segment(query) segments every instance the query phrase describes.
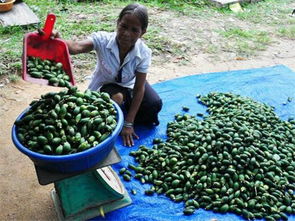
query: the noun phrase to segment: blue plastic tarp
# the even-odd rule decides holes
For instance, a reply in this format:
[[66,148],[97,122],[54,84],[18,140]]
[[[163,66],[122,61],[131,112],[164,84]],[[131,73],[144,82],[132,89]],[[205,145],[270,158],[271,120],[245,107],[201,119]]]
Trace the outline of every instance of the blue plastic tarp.
[[[163,108],[159,115],[160,125],[155,128],[139,127],[135,128],[140,140],[135,140],[135,146],[131,147],[124,147],[120,138],[115,145],[122,158],[121,162],[112,166],[113,169],[118,172],[122,167],[127,167],[128,163],[137,164],[133,157],[129,156],[130,151],[137,150],[140,145],[144,145],[148,147],[152,147],[152,142],[154,138],[159,138],[166,139],[166,131],[167,123],[174,120],[174,114],[183,113],[182,107],[187,105],[190,109],[188,114],[205,113],[206,107],[198,103],[196,98],[196,94],[206,95],[210,92],[230,92],[251,98],[257,101],[262,102],[275,107],[275,112],[281,119],[286,120],[290,117],[295,117],[295,72],[282,65],[270,67],[226,72],[220,72],[189,76],[158,83],[153,86],[163,100]],[[138,180],[133,178],[130,183],[121,179],[129,194],[133,202],[128,206],[107,214],[104,220],[121,221],[160,221],[187,220],[202,221],[215,219],[219,221],[224,220],[228,221],[245,220],[241,217],[231,213],[221,214],[199,209],[192,216],[183,216],[184,202],[176,203],[163,195],[146,196],[143,192],[151,186],[148,184],[141,184]],[[136,195],[130,194],[131,188],[137,191]],[[287,102],[288,97],[294,98],[292,102]],[[295,216],[290,216],[288,220],[295,220]]]

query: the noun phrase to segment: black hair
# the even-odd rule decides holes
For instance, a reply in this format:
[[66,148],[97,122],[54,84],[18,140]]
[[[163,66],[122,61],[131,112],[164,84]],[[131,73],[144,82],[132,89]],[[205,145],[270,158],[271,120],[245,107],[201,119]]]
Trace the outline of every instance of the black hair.
[[137,3],[132,3],[134,4],[130,4],[123,8],[119,15],[117,22],[120,22],[124,15],[129,14],[135,15],[139,20],[140,21],[142,30],[146,30],[148,25],[148,15],[147,8],[144,6]]

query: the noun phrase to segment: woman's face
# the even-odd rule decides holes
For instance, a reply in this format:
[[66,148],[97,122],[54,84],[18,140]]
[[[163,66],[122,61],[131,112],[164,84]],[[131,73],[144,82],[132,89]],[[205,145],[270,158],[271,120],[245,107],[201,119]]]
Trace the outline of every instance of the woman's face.
[[119,44],[120,49],[127,50],[128,50],[135,45],[136,41],[145,33],[145,30],[142,30],[140,21],[139,20],[135,15],[129,14],[125,14],[122,18],[117,24],[117,40]]

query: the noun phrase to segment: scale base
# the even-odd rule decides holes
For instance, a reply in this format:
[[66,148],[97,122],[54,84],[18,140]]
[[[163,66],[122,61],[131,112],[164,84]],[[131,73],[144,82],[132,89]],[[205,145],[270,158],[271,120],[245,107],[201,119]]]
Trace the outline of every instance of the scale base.
[[[101,216],[100,212],[100,208],[97,207],[89,209],[82,214],[79,215],[74,217],[67,217],[69,218],[64,217],[61,206],[59,198],[55,190],[56,189],[52,189],[50,193],[51,197],[53,201],[58,220],[61,221],[71,221],[80,220],[78,221],[94,218],[98,221],[99,220],[106,220]],[[104,213],[107,213],[121,208],[131,204],[132,201],[127,191],[125,190],[123,199],[115,200],[116,201],[106,203],[100,206],[103,209]]]

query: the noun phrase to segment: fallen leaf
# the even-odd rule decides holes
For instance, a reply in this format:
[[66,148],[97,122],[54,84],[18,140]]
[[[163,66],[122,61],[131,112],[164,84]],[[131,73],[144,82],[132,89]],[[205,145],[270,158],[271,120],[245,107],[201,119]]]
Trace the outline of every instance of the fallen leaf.
[[232,3],[234,4],[230,4],[229,7],[232,11],[237,13],[238,12],[242,12],[243,10],[240,4],[238,3]]

